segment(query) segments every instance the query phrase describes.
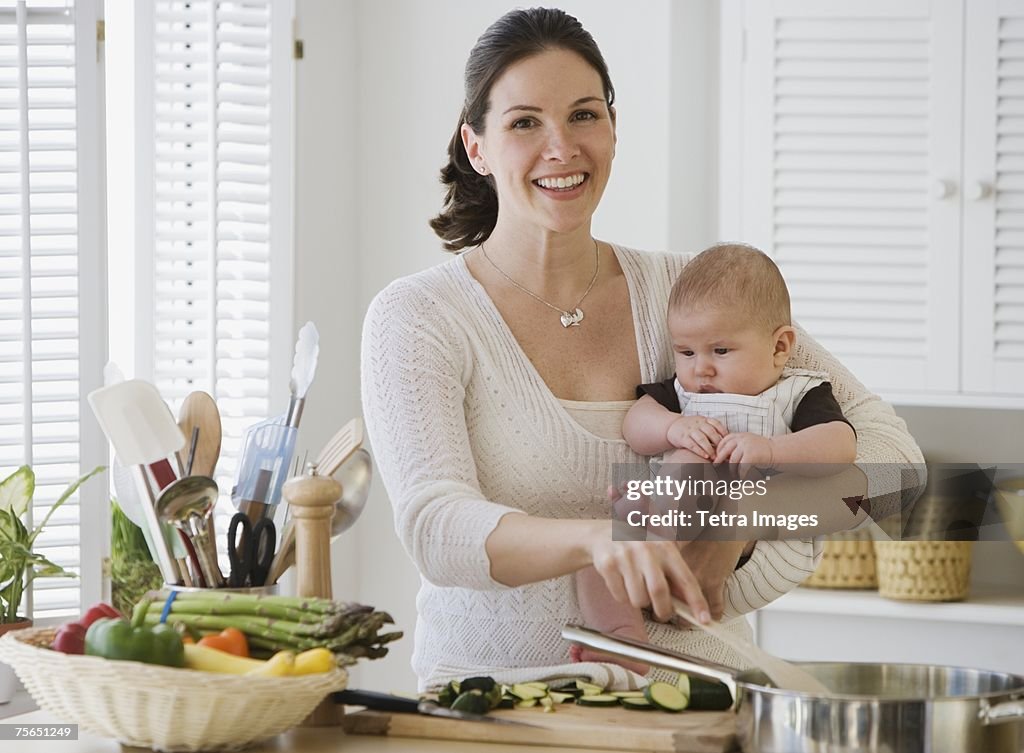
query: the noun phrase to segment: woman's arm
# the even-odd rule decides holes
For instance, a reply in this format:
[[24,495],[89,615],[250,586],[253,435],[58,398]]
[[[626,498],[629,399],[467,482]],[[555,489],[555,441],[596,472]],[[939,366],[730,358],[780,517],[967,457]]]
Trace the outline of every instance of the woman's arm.
[[612,521],[578,521],[554,520],[522,515],[508,515],[501,520],[487,540],[487,550],[491,560],[491,575],[497,581],[513,587],[568,574],[592,564],[617,600],[639,608],[651,606],[659,619],[667,620],[674,614],[670,598],[673,594],[687,603],[695,615],[710,619],[708,603],[695,576],[686,565],[674,541],[613,541]]
[[505,587],[492,579],[484,540],[504,516],[521,511],[485,499],[479,487],[465,419],[463,376],[469,358],[460,337],[427,293],[415,283],[400,279],[380,292],[371,303],[364,322],[361,353],[361,373],[363,412],[376,463],[392,504],[396,531],[405,549],[422,576],[435,585],[485,590]]

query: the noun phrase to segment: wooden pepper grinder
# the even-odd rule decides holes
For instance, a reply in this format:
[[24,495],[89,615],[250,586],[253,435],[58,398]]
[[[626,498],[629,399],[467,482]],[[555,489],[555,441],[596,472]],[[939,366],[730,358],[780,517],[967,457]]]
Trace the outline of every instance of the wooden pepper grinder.
[[282,491],[283,497],[291,507],[291,513],[295,523],[295,536],[297,596],[333,599],[330,548],[332,519],[335,512],[335,505],[343,491],[341,484],[332,478],[318,475],[316,462],[307,464],[306,474],[289,479],[284,485]]
[[[332,478],[318,475],[316,462],[307,464],[306,474],[289,479],[283,486],[282,495],[291,508],[295,534],[297,596],[333,599],[330,550],[332,521],[336,503],[342,495],[342,485]],[[334,703],[329,696],[303,722],[303,726],[335,726],[341,723],[345,707]]]

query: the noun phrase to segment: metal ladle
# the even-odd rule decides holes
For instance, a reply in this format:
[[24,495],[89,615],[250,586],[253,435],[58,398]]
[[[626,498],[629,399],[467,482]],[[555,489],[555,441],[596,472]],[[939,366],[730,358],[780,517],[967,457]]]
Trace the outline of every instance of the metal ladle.
[[342,485],[343,494],[336,504],[332,525],[332,538],[339,535],[350,528],[361,515],[367,501],[372,477],[372,459],[367,449],[359,448],[348,458],[335,475],[335,479]]
[[176,527],[189,537],[199,558],[201,570],[208,586],[212,588],[223,587],[224,578],[215,559],[210,557],[210,539],[209,522],[220,491],[212,478],[201,476],[187,476],[179,479],[164,489],[154,506],[160,520]]
[[[331,536],[332,542],[355,523],[362,513],[368,498],[372,477],[372,461],[369,452],[360,447],[352,453],[336,472],[334,477],[342,486],[342,496],[336,503],[332,519]],[[295,535],[294,526],[290,520],[285,529],[277,555],[273,561],[267,583],[272,584],[277,582],[280,577],[295,561]]]

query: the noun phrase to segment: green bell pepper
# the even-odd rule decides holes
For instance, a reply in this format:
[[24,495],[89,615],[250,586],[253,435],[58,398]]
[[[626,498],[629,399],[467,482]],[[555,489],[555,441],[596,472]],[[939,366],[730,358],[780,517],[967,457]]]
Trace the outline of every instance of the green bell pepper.
[[176,667],[184,667],[184,649],[182,639],[172,626],[162,623],[151,628],[144,625],[145,616],[150,603],[149,599],[141,601],[135,608],[131,619],[99,619],[89,627],[85,636],[85,653],[113,660],[125,660]]

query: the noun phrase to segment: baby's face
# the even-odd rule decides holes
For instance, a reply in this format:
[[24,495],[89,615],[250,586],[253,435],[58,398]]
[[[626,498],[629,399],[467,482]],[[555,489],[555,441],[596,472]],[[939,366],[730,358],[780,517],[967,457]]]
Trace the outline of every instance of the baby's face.
[[778,380],[788,355],[775,352],[777,339],[774,334],[741,319],[743,315],[723,310],[678,310],[670,313],[667,322],[672,341],[677,379],[687,392],[704,392],[755,395],[769,388]]

